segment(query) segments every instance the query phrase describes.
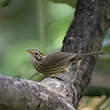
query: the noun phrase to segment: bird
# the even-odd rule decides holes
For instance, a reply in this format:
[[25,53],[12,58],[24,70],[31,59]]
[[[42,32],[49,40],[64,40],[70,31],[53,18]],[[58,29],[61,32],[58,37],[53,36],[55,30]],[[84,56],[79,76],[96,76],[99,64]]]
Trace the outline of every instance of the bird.
[[[48,76],[49,77],[55,77],[62,73],[64,74],[67,73],[68,69],[69,68],[71,64],[78,62],[80,60],[89,56],[94,56],[94,55],[96,56],[98,54],[103,54],[103,52],[95,52],[80,54],[76,53],[62,52],[58,52],[52,53],[45,55],[38,50],[36,49],[26,49],[29,54],[30,54],[30,58],[34,68],[38,71],[36,72],[39,72],[43,74]],[[29,78],[32,79],[35,75],[36,77],[36,74],[31,77]]]

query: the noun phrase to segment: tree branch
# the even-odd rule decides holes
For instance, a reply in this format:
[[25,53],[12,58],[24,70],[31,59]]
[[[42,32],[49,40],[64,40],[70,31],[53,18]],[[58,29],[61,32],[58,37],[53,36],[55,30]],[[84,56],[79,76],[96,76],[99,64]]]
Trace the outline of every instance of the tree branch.
[[0,76],[0,110],[75,110],[70,103],[66,95],[70,95],[64,92],[66,86],[62,83],[61,82],[54,79],[47,79],[40,83],[32,81],[26,80],[22,80],[9,77]]

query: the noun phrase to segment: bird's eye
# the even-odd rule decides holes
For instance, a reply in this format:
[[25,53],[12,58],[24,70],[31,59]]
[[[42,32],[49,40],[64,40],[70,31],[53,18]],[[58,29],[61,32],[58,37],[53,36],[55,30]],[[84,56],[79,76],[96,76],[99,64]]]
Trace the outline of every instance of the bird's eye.
[[37,51],[35,54],[36,55],[38,55]]

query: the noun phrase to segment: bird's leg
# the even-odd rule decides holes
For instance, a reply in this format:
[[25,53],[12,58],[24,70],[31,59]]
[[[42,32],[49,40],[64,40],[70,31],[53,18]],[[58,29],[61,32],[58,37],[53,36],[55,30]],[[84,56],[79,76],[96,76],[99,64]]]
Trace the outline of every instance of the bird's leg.
[[33,74],[31,77],[27,78],[30,80],[34,77],[38,75],[38,73]]

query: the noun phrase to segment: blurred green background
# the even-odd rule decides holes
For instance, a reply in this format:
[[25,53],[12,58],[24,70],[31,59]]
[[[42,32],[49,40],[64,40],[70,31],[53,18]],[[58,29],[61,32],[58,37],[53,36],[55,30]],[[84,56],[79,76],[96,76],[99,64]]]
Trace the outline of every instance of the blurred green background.
[[[0,74],[16,77],[24,78],[28,78],[32,75],[36,73],[36,72],[33,68],[29,58],[29,54],[24,50],[28,48],[33,48],[41,50],[41,52],[45,53],[49,53],[57,51],[59,51],[62,45],[62,42],[68,28],[74,16],[75,8],[72,7],[66,4],[55,3],[47,1],[35,0],[37,1],[31,0],[14,0],[5,7],[0,9]],[[106,37],[104,41],[102,50],[103,50],[105,54],[101,56],[98,57],[96,65],[93,74],[93,76],[91,84],[96,85],[109,86],[110,88],[110,80],[109,82],[110,77],[109,72],[110,74],[110,54],[109,56],[110,50],[110,30],[108,30]],[[33,79],[38,80],[43,76],[40,74],[37,75],[39,76]]]

